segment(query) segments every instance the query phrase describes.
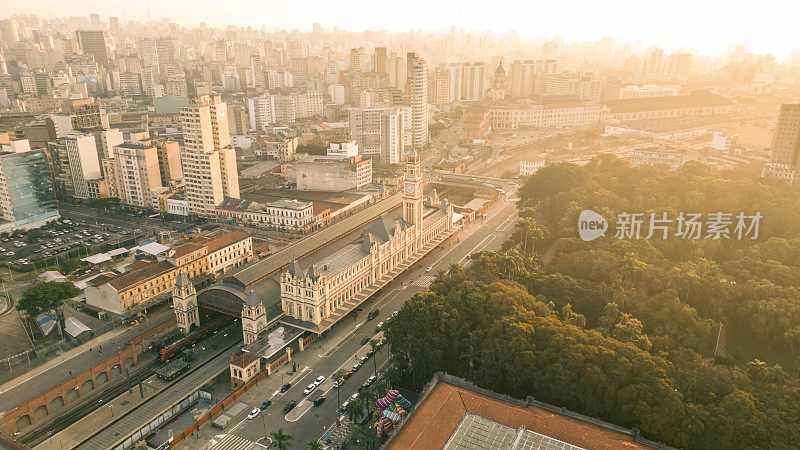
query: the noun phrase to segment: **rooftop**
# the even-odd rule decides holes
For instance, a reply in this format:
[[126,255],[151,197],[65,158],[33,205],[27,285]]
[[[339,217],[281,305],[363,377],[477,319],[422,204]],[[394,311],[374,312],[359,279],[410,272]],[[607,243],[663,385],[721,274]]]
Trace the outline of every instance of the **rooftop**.
[[175,268],[171,263],[166,261],[150,262],[143,262],[143,260],[141,265],[137,265],[128,272],[117,276],[107,282],[118,291],[124,290],[138,283],[162,274],[167,272]]
[[241,350],[231,355],[231,365],[243,368],[248,366],[260,358],[260,356],[246,351]]
[[388,449],[493,448],[565,448],[617,449],[670,448],[663,445],[640,438],[637,432],[530,399],[523,401],[504,396],[475,386],[465,380],[439,372],[423,391],[420,401],[400,423],[396,432],[387,443]]
[[705,107],[730,105],[731,101],[727,98],[719,95],[708,93],[697,93],[688,95],[646,98],[636,99],[623,99],[606,101],[604,104],[612,114],[617,113],[622,113],[646,111],[665,109],[681,109],[697,107]]

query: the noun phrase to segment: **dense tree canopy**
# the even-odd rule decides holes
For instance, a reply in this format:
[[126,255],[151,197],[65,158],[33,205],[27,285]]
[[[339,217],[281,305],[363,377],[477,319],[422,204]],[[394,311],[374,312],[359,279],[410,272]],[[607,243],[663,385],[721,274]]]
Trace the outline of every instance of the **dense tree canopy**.
[[[790,448],[800,442],[800,390],[797,386],[795,357],[800,357],[800,200],[791,188],[739,173],[716,174],[699,165],[689,165],[675,173],[653,168],[634,168],[615,158],[599,157],[584,168],[566,164],[546,167],[527,179],[520,191],[520,222],[501,253],[485,252],[474,256],[468,269],[455,265],[437,277],[428,291],[413,297],[387,325],[392,355],[391,377],[400,385],[418,390],[437,370],[468,378],[481,386],[520,398],[528,396],[627,427],[637,427],[648,438],[685,448]],[[612,219],[622,212],[666,213],[759,212],[763,217],[757,239],[615,239]],[[583,209],[591,209],[609,219],[610,228],[604,237],[587,243],[578,239],[577,218]],[[721,324],[727,331],[729,356],[713,356]]]
[[43,282],[35,285],[27,290],[19,301],[19,308],[27,312],[30,316],[35,317],[41,313],[53,310],[58,310],[62,305],[65,300],[72,298],[78,295],[79,291],[71,282],[57,282]]

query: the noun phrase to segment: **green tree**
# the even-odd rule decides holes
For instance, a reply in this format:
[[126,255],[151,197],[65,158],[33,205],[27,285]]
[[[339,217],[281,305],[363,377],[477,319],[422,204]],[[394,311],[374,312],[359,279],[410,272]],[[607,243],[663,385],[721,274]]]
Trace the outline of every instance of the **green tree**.
[[336,389],[337,393],[337,409],[342,403],[340,397],[340,392],[342,388],[342,385],[344,381],[344,371],[340,369],[333,374],[332,377],[339,387]]
[[306,448],[310,450],[321,450],[323,449],[323,445],[317,440],[311,440],[306,443]]
[[63,302],[78,295],[80,291],[70,282],[57,282],[56,281],[39,283],[28,289],[23,295],[18,304],[19,308],[27,313],[29,316],[34,318],[40,314],[48,312],[52,310],[56,312],[56,321],[59,328],[59,332],[63,339]]
[[32,244],[37,242],[42,239],[45,235],[44,231],[43,231],[39,229],[34,229],[27,232],[26,241],[28,244]]
[[292,435],[284,434],[282,428],[276,431],[270,432],[270,436],[272,441],[267,448],[275,448],[279,450],[287,450],[289,447],[289,442],[295,438]]

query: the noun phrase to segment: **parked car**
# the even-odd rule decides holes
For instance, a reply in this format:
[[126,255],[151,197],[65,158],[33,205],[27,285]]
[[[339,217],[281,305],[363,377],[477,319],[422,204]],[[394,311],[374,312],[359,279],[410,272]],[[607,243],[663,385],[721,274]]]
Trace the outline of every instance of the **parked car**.
[[398,315],[398,311],[394,311],[391,315],[391,317],[394,317]]
[[253,419],[259,415],[261,411],[259,408],[255,408],[248,414],[247,418],[248,420],[252,420]]
[[433,271],[432,270],[432,266],[428,266],[426,269],[426,273],[429,272]]
[[369,337],[364,337],[361,342],[361,344],[362,346],[367,344],[369,341],[370,340]]
[[333,387],[337,389],[344,384],[344,380],[340,381],[338,381],[334,382]]
[[360,362],[358,362],[354,364],[352,368],[352,372],[357,372],[360,368],[362,365],[362,363]]
[[372,357],[375,353],[375,351],[373,350],[371,350],[366,353],[366,357],[368,358]]
[[347,407],[350,403],[350,400],[346,400],[341,406],[339,410],[342,413],[344,413]]
[[343,377],[345,380],[349,379],[352,375],[353,372],[350,370],[343,372]]
[[368,386],[369,386],[374,383],[375,379],[376,381],[376,377],[377,376],[373,375],[366,380],[365,384]]
[[261,404],[260,409],[263,410],[270,406],[272,403],[272,401],[270,400],[266,400]]
[[317,386],[321,385],[324,382],[325,378],[324,376],[320,376],[314,381],[314,385]]
[[305,396],[311,393],[317,386],[317,385],[313,383],[309,385],[308,385],[306,389],[305,388],[303,392]]
[[384,322],[380,321],[376,326],[376,332],[379,332],[383,328]]
[[289,413],[297,404],[297,402],[293,400],[292,400],[284,407],[283,412],[285,413]]
[[321,396],[317,398],[316,398],[313,403],[314,403],[314,406],[318,406],[322,404],[326,399],[326,397],[325,396]]
[[291,383],[286,383],[281,387],[280,392],[283,393],[287,392],[291,387]]

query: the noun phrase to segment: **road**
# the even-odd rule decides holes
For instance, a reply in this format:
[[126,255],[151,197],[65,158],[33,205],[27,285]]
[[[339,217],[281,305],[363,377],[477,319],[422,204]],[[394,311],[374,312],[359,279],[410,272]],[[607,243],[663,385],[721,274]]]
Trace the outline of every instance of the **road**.
[[[384,289],[382,294],[364,304],[364,312],[352,319],[346,319],[331,329],[326,337],[314,343],[307,350],[295,354],[294,360],[297,364],[297,373],[290,373],[291,365],[284,366],[274,375],[263,380],[238,399],[247,403],[249,407],[232,421],[232,425],[223,431],[211,428],[207,423],[199,433],[180,444],[183,448],[210,448],[216,445],[218,449],[241,449],[269,445],[269,439],[264,434],[281,429],[295,438],[292,442],[295,447],[304,446],[306,442],[320,438],[325,430],[335,423],[340,405],[373,373],[376,362],[379,369],[385,366],[389,348],[385,346],[358,371],[340,389],[340,403],[337,399],[331,375],[340,369],[349,369],[358,358],[366,354],[370,346],[361,344],[363,338],[381,337],[375,328],[377,323],[388,318],[416,293],[424,291],[439,270],[446,270],[452,263],[469,264],[469,255],[484,250],[497,250],[513,230],[516,214],[515,204],[503,199],[491,208],[486,219],[477,219],[426,257],[415,271],[400,276]],[[303,389],[321,375],[327,377],[320,387],[327,399],[321,406],[315,406],[305,400]],[[269,398],[274,403],[253,420],[246,420],[247,413]],[[298,406],[288,414],[283,413],[284,406],[291,400],[298,401]],[[367,312],[377,308],[381,311],[371,322],[366,320]],[[280,386],[287,382],[293,385],[286,393],[279,393]],[[426,266],[432,266],[431,272],[426,272]]]

